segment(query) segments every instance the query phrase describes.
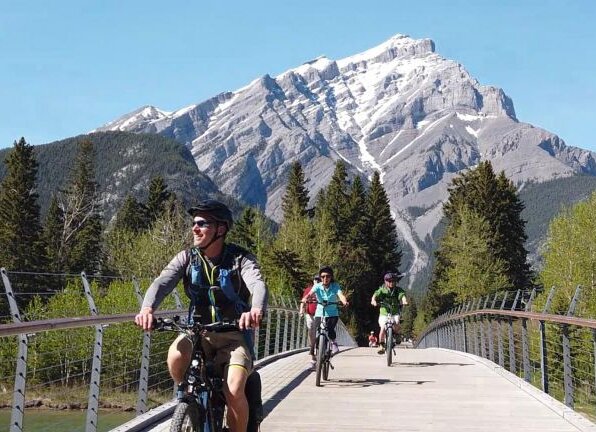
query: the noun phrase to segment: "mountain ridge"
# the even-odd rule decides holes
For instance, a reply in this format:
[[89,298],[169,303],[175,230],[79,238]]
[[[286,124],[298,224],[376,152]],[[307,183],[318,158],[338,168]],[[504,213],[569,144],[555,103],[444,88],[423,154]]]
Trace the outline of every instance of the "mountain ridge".
[[[447,197],[447,188],[452,178],[483,160],[491,160],[496,171],[503,170],[516,185],[584,174],[596,175],[596,153],[567,146],[561,138],[545,130],[520,121],[517,117],[512,99],[499,87],[481,85],[460,63],[444,58],[435,52],[435,43],[429,39],[413,39],[398,34],[377,46],[358,54],[337,60],[321,56],[273,77],[266,74],[235,91],[222,93],[205,101],[168,114],[156,108],[123,116],[103,128],[121,128],[134,132],[156,133],[173,138],[189,147],[199,169],[211,177],[223,191],[243,201],[260,207],[277,221],[281,218],[281,202],[290,165],[296,160],[302,163],[312,199],[327,184],[337,160],[344,160],[353,172],[368,177],[374,169],[380,171],[399,231],[413,250],[413,259],[408,270],[415,274],[429,263],[428,252],[421,246],[441,218],[441,205]],[[424,209],[414,219],[407,208]]]

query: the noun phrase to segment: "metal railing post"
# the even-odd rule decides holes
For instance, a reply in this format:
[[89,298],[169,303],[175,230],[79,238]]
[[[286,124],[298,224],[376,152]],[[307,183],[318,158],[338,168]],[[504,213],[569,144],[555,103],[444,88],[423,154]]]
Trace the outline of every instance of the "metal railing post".
[[[499,318],[497,322],[498,332],[498,355],[499,365],[504,368],[504,354],[503,337],[502,320]],[[505,293],[500,306],[500,310],[503,310],[508,296],[508,292]]]
[[[564,381],[565,395],[564,402],[568,407],[573,408],[574,404],[574,398],[573,375],[571,360],[571,351],[569,337],[569,325],[562,325],[563,360],[564,370]],[[570,304],[566,316],[573,316],[581,293],[581,286],[577,285],[575,292]]]
[[[508,334],[509,356],[509,371],[516,375],[517,369],[516,364],[515,345],[513,323],[513,319],[510,317],[508,320]],[[518,289],[515,297],[514,301],[510,310],[513,311],[516,309],[517,303],[520,296],[521,289]]]
[[[103,329],[102,325],[95,325],[95,340],[90,383],[85,432],[96,432],[97,428],[101,371],[103,335]],[[86,277],[85,272],[81,272],[81,277],[84,289],[84,293],[90,308],[91,315],[97,316],[98,312],[93,299],[89,283]]]
[[[18,335],[18,355],[17,353],[15,376],[13,394],[13,401],[11,415],[10,432],[19,432],[23,431],[23,421],[25,405],[26,378],[27,372],[28,338],[24,333]],[[11,286],[6,269],[2,268],[0,271],[2,276],[3,282],[7,296],[12,319],[14,323],[20,323],[21,319],[20,314],[14,293]]]
[[[522,358],[524,377],[525,382],[531,382],[530,362],[529,355],[529,345],[527,325],[528,320],[524,318],[522,321]],[[529,301],[526,303],[525,310],[526,312],[531,310],[531,305],[535,295],[536,290],[534,288],[531,293]]]
[[287,351],[288,335],[288,311],[284,309],[284,325],[283,336],[282,349],[281,353]]
[[[541,374],[542,388],[545,393],[549,394],[549,383],[548,360],[548,354],[545,321],[541,320],[539,321],[540,329],[540,344],[541,366]],[[543,311],[544,314],[548,312],[551,303],[555,292],[555,287],[553,286],[550,291],[545,304]]]
[[274,354],[278,354],[279,352],[279,345],[281,328],[280,324],[281,310],[277,309],[276,312],[276,324],[275,339]]
[[[139,415],[147,411],[148,389],[148,383],[150,360],[151,332],[145,331],[143,335],[143,344],[141,356],[141,364],[139,378],[139,385],[136,412]],[[132,281],[135,293],[140,306],[142,306],[143,301],[143,297],[141,294],[139,283],[135,276],[133,276]]]
[[267,309],[266,315],[266,320],[267,322],[265,332],[264,352],[262,356],[267,357],[269,354],[270,336],[272,323],[271,318],[271,310]]

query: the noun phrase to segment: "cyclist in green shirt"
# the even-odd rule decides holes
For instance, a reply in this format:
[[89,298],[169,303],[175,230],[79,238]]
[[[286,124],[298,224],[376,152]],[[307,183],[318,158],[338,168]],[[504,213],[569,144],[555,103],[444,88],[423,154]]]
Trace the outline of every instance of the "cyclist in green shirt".
[[[403,306],[408,304],[404,290],[396,285],[400,275],[399,273],[393,273],[389,272],[384,275],[384,284],[379,287],[374,293],[371,300],[371,304],[376,307],[380,303],[385,303],[389,305],[394,315],[395,324],[393,330],[396,335],[399,330],[400,314]],[[385,354],[385,323],[387,319],[388,313],[387,309],[381,305],[378,322],[380,327],[379,339],[380,343],[380,349],[377,354]]]

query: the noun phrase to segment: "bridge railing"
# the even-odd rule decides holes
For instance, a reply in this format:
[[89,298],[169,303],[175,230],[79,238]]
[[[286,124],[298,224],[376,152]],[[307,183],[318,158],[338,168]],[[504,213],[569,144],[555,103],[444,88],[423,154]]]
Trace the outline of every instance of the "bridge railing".
[[[581,287],[578,286],[565,308],[566,312],[550,313],[556,293],[555,288],[541,294],[538,302],[536,290],[494,293],[455,307],[433,321],[418,338],[414,348],[438,347],[471,353],[490,360],[563,402],[568,406],[593,418],[596,414],[596,319],[575,317],[581,295]],[[561,310],[561,299],[567,296],[559,295],[557,309]]]
[[[168,348],[175,335],[167,332],[142,332],[132,322],[138,310],[143,282],[138,280],[100,279],[84,275],[65,275],[10,273],[2,269],[1,274],[5,292],[0,294],[0,402],[12,404],[10,432],[23,431],[27,409],[43,405],[56,408],[74,408],[87,410],[86,421],[78,430],[96,431],[102,420],[99,408],[135,407],[131,418],[172,399],[174,390],[165,362]],[[294,299],[270,296],[270,306],[259,329],[255,330],[254,349],[257,360],[294,350],[306,349],[308,342],[305,320],[298,315],[298,302]],[[175,290],[157,316],[186,316],[188,309]],[[338,342],[353,345],[353,340],[342,324],[338,328]],[[52,400],[56,395],[63,405],[56,405]],[[61,430],[54,421],[51,430]],[[45,280],[44,288],[39,290],[39,282]]]

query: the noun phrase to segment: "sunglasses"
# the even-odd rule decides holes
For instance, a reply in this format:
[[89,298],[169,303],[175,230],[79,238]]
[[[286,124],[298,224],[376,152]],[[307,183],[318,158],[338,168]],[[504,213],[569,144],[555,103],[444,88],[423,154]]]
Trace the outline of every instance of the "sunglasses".
[[200,228],[204,228],[209,227],[212,223],[212,221],[204,220],[199,220],[197,221],[193,221],[192,223],[192,227],[197,226]]
[[324,279],[330,279],[331,277],[331,275],[328,275],[324,274],[319,276],[321,277],[319,278]]

